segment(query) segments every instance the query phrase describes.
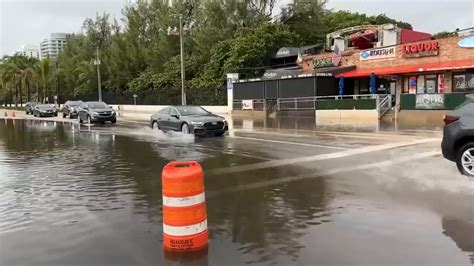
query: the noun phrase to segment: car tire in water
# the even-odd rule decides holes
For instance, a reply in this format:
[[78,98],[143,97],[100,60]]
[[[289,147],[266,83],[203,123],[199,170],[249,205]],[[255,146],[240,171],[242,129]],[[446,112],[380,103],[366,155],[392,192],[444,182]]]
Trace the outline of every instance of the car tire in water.
[[189,127],[187,123],[183,123],[181,127],[181,132],[184,134],[190,134],[190,132]]
[[66,118],[66,114],[64,112],[63,114],[63,118]]
[[224,135],[225,133],[226,132],[222,132],[220,133],[216,133],[215,136],[220,137]]
[[159,125],[157,121],[153,121],[152,125],[152,129],[155,130],[160,130]]
[[112,124],[116,124],[117,120],[115,119],[111,121]]
[[458,154],[456,159],[456,163],[459,171],[464,175],[472,177],[474,177],[474,143],[467,143],[459,149]]
[[79,125],[83,123],[82,122],[80,115],[79,114],[77,118],[78,122]]

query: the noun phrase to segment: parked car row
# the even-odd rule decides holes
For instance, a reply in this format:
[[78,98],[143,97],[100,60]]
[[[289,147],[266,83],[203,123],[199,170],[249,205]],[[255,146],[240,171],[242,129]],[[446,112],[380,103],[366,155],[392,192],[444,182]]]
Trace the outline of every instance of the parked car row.
[[[77,118],[78,122],[82,123],[86,122],[90,124],[92,123],[99,122],[101,123],[110,122],[114,124],[117,122],[116,114],[112,107],[109,106],[103,102],[98,102],[66,101],[61,111],[63,118],[67,117],[71,119]],[[59,111],[54,105],[48,104],[42,104],[38,102],[27,102],[25,107],[26,114],[34,115],[36,117],[58,116]]]

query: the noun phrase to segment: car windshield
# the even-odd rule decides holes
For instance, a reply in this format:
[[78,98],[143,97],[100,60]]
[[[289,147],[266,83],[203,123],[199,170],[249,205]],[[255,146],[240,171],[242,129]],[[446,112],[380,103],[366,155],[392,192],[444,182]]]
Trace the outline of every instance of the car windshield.
[[88,103],[89,108],[94,109],[103,109],[108,108],[106,104],[102,102],[92,102]]
[[201,107],[195,106],[179,106],[181,107],[176,107],[176,108],[182,116],[202,115],[205,115],[210,113]]
[[39,104],[35,106],[38,107],[40,109],[49,109],[53,108],[53,106],[49,104]]

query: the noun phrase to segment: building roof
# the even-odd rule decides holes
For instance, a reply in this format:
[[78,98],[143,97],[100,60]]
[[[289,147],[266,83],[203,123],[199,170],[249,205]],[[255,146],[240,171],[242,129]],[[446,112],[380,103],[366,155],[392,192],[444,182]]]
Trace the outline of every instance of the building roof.
[[298,56],[300,53],[301,55],[308,54],[314,54],[318,52],[324,48],[323,44],[316,44],[307,46],[299,47],[283,47],[278,50],[276,56],[273,58],[281,58]]

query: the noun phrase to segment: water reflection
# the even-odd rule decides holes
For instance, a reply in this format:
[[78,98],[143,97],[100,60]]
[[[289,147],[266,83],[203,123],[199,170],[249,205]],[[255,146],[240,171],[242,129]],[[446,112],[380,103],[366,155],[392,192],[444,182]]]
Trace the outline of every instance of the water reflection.
[[474,217],[470,220],[461,220],[454,217],[443,217],[442,221],[443,233],[447,236],[451,238],[462,251],[467,253],[470,258],[471,263],[474,264]]
[[440,131],[442,128],[438,121],[434,122],[418,123],[410,123],[410,121],[401,121],[398,123],[391,121],[387,121],[383,120],[379,121],[362,120],[358,121],[351,120],[343,121],[336,121],[319,119],[314,117],[302,117],[296,116],[290,117],[284,116],[276,117],[261,117],[234,117],[233,120],[234,126],[245,130],[262,129],[274,129],[279,130],[292,131],[295,133],[300,133],[304,131],[331,131],[354,132],[368,132],[391,131],[406,131],[417,130]]
[[[290,265],[298,263],[312,265],[318,261],[301,260],[302,252],[315,249],[302,239],[334,224],[338,213],[345,210],[333,204],[337,195],[334,183],[330,177],[312,178],[284,183],[271,183],[279,178],[298,175],[300,169],[288,166],[241,173],[206,176],[206,187],[210,241],[209,251],[201,257],[191,259],[170,257],[162,252],[162,216],[161,172],[164,165],[171,160],[199,160],[205,169],[215,169],[235,165],[259,162],[258,159],[238,156],[246,148],[235,138],[198,138],[176,135],[165,135],[143,128],[97,126],[87,127],[66,123],[22,121],[8,121],[0,123],[0,250],[0,265],[75,265],[210,265],[243,264],[248,263]],[[447,217],[443,222],[443,230],[464,252],[473,253],[468,232],[473,227]],[[337,258],[339,254],[323,254],[325,262]],[[370,251],[353,256],[371,257]],[[335,235],[332,243],[342,240]],[[373,239],[383,239],[374,234]],[[352,226],[350,222],[340,226]],[[360,243],[345,243],[352,246]]]

